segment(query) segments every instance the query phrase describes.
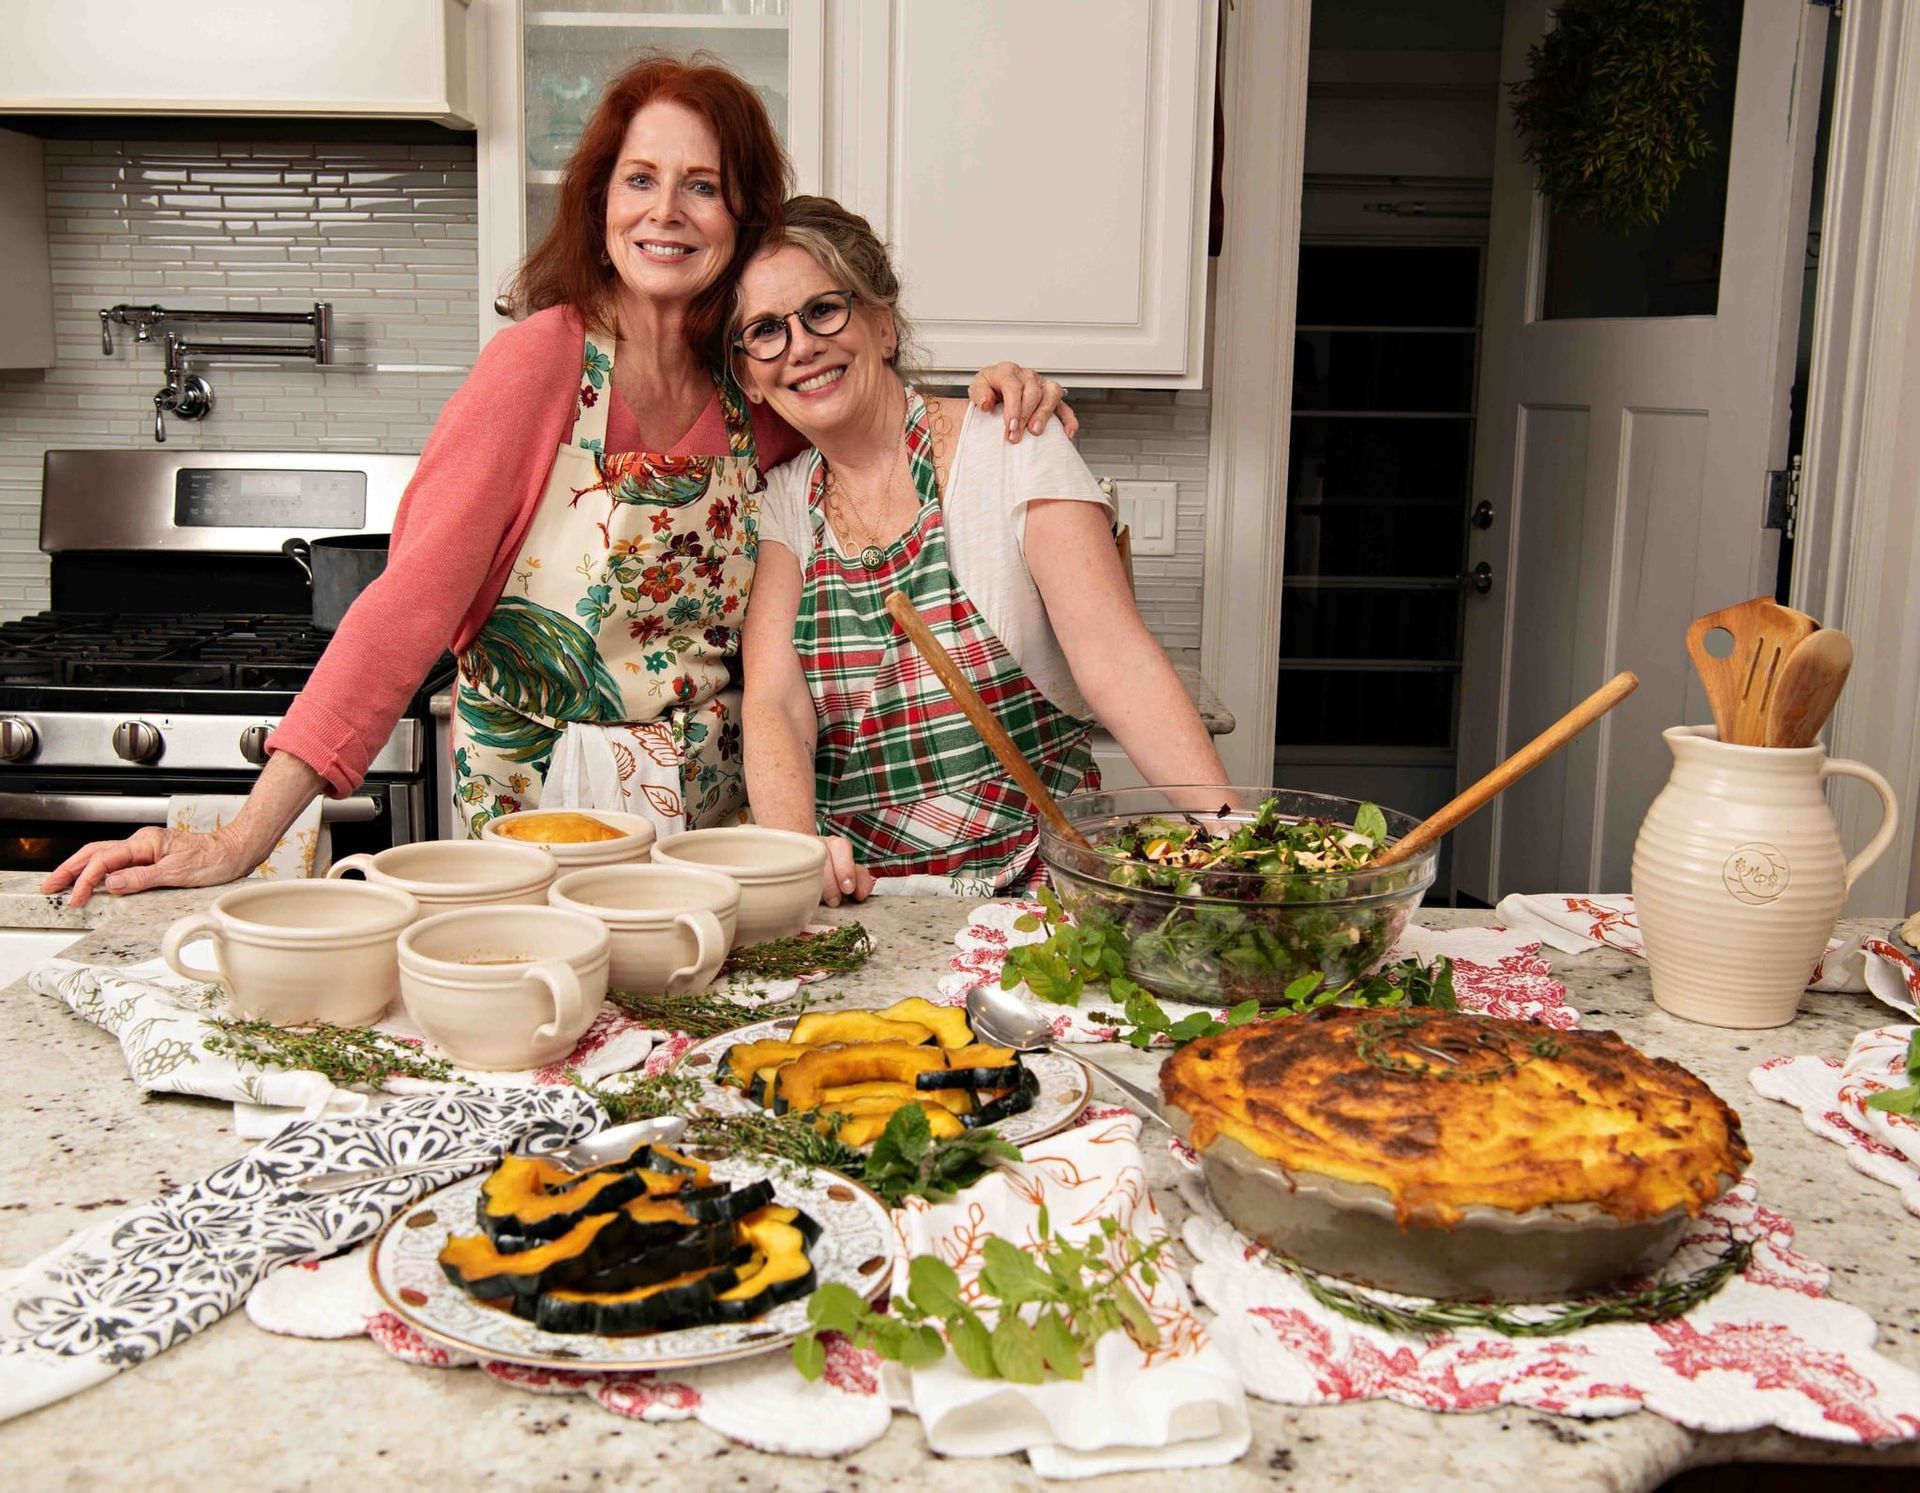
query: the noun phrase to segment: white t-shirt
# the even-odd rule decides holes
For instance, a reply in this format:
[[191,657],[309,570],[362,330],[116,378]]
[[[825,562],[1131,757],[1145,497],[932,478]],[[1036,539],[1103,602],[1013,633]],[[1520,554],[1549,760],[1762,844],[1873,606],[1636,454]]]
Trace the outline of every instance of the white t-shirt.
[[[943,517],[955,579],[1034,685],[1057,708],[1085,720],[1093,715],[1076,686],[1024,557],[1026,506],[1033,501],[1061,499],[1111,506],[1056,418],[1039,436],[1026,435],[1017,446],[1004,441],[1004,422],[968,406],[942,489]],[[804,577],[812,552],[813,516],[808,507],[807,479],[810,452],[767,472],[768,487],[760,496],[759,538],[782,543],[798,559]],[[841,554],[847,553],[826,521],[823,533]]]

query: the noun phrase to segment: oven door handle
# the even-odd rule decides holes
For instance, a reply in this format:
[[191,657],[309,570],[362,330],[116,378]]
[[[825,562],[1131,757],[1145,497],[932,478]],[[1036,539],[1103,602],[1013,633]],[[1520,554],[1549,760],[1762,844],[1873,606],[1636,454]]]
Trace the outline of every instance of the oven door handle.
[[[73,823],[129,823],[165,825],[172,800],[165,796],[151,796],[69,793],[0,792],[0,818]],[[364,823],[376,821],[383,812],[383,800],[370,795],[360,794],[340,799],[322,799],[321,820],[330,823]]]

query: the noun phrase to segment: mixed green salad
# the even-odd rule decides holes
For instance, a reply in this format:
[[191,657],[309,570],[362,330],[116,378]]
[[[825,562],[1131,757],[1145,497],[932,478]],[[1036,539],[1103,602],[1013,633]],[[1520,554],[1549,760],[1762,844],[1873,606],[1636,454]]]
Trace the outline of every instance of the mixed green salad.
[[1135,820],[1095,843],[1095,855],[1053,869],[1062,900],[1083,931],[1111,930],[1124,939],[1128,976],[1152,992],[1192,1002],[1281,1004],[1288,986],[1310,974],[1338,986],[1370,972],[1384,960],[1416,907],[1428,874],[1418,861],[1369,873],[1369,863],[1389,842],[1385,815],[1375,804],[1361,804],[1349,826],[1330,819],[1287,817],[1278,798],[1268,798],[1249,816],[1224,808],[1212,828],[1196,817],[1160,815]]

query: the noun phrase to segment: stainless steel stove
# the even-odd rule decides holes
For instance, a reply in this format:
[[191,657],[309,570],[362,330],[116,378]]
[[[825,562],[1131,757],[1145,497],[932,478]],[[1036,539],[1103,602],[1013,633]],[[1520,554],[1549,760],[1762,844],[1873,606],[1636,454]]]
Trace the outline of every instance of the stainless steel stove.
[[[312,625],[309,594],[301,568],[280,552],[286,538],[388,531],[416,458],[337,453],[49,451],[45,458],[40,547],[50,557],[52,609],[0,626],[0,869],[51,868],[88,840],[125,836],[143,824],[164,822],[170,795],[246,792],[266,757],[265,740],[316,666],[330,636]],[[355,796],[322,804],[337,856],[427,837],[445,766],[437,758],[428,701],[452,678],[452,659],[444,657],[417,693]]]

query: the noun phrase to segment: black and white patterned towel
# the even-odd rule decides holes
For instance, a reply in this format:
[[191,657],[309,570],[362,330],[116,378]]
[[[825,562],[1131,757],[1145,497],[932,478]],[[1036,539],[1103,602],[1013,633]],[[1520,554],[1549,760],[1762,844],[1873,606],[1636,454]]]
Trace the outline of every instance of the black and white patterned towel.
[[[546,1152],[592,1133],[604,1123],[599,1107],[572,1087],[465,1091],[398,1099],[358,1116],[297,1123],[205,1178],[88,1229],[20,1270],[0,1273],[0,1422],[65,1397],[151,1357],[216,1321],[242,1302],[256,1283],[280,1266],[327,1256],[370,1237],[411,1201],[485,1164],[506,1149]],[[299,1179],[325,1171],[442,1161],[446,1168],[318,1197],[298,1192]]]

